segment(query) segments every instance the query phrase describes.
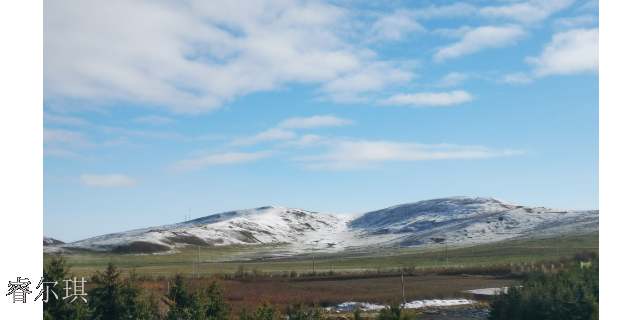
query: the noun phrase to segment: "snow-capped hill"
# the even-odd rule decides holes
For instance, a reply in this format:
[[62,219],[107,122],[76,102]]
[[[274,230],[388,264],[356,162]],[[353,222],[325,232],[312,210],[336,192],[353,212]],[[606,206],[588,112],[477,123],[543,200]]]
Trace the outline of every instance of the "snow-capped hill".
[[45,243],[45,252],[73,249],[130,253],[173,252],[187,245],[214,246],[237,244],[255,245],[260,244],[289,244],[288,249],[278,254],[293,253],[311,249],[324,251],[357,250],[379,247],[410,246],[436,246],[445,241],[450,244],[469,245],[499,241],[520,236],[552,234],[579,231],[586,232],[599,229],[599,211],[579,211],[554,209],[543,207],[525,207],[494,198],[448,197],[405,204],[359,214],[335,214],[282,207],[265,207],[225,212],[184,222],[104,235],[66,244]]
[[[292,208],[267,206],[259,208],[233,211],[216,214],[184,222],[99,236],[67,244],[61,248],[89,249],[98,251],[109,250],[126,253],[145,253],[174,250],[186,245],[199,245],[204,246],[213,245],[248,244],[273,243],[306,243],[313,240],[315,244],[333,245],[327,238],[332,234],[337,233],[345,225],[344,218],[330,213],[314,212]],[[54,251],[53,247],[47,251]]]
[[53,245],[60,244],[64,244],[64,242],[48,237],[44,236],[46,237],[43,237],[43,246]]
[[598,230],[599,222],[599,211],[584,211],[562,210],[543,207],[527,207],[514,204],[506,201],[493,198],[449,197],[405,204],[366,213],[349,222],[348,226],[355,230],[361,238],[378,238],[402,246],[429,245],[443,242],[465,244],[492,242],[524,235],[538,235],[574,231],[583,231]]
[[395,230],[412,225],[416,227],[423,224],[440,223],[448,221],[452,221],[463,218],[478,217],[494,213],[515,209],[521,207],[506,201],[492,198],[474,198],[458,196],[428,200],[394,206],[384,209],[366,213],[348,223],[349,227],[370,229],[375,228],[384,228]]

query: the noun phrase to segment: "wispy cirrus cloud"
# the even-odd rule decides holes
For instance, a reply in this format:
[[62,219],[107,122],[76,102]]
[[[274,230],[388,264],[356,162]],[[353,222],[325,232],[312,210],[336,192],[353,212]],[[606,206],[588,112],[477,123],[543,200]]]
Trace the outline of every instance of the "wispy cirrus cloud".
[[591,0],[579,8],[579,10],[586,10],[599,9],[599,0]]
[[266,157],[276,154],[274,151],[263,151],[259,152],[249,153],[232,152],[216,154],[212,154],[207,156],[194,159],[189,159],[178,161],[170,166],[175,170],[184,172],[202,169],[208,166],[215,165],[232,164],[239,163],[254,162]]
[[511,74],[508,74],[503,76],[499,81],[500,82],[514,84],[528,84],[532,82],[532,80],[530,76],[526,75],[523,73],[515,73]]
[[271,128],[266,131],[259,133],[253,136],[235,139],[229,145],[236,146],[242,146],[251,145],[259,142],[268,141],[282,140],[295,138],[296,136],[295,132],[285,130],[281,128]]
[[574,74],[586,72],[592,72],[597,73],[599,70],[599,28],[593,29],[577,29],[553,35],[552,41],[545,46],[541,55],[537,57],[528,57],[524,60],[534,67],[534,73],[538,76],[544,76],[552,74]]
[[447,144],[432,145],[417,143],[408,143],[388,141],[376,141],[344,139],[346,140],[336,140],[330,147],[329,151],[318,155],[294,157],[292,160],[304,163],[306,168],[313,169],[332,169],[337,170],[366,169],[371,168],[380,163],[454,159],[469,159],[488,158],[524,154],[523,150],[510,150],[498,151],[482,146],[470,146]]
[[278,124],[278,127],[283,128],[312,128],[316,127],[339,126],[343,126],[348,125],[354,122],[351,120],[339,118],[331,115],[327,115],[325,116],[315,116],[303,118],[304,117],[297,117],[285,120]]
[[409,82],[417,76],[408,70],[416,64],[411,62],[402,64],[391,62],[376,62],[368,65],[353,72],[346,73],[329,81],[320,87],[318,91],[326,93],[331,101],[342,103],[365,102],[369,100],[367,96],[361,94],[382,90],[390,84],[397,84]]
[[553,21],[553,26],[558,29],[565,29],[563,30],[581,28],[591,26],[599,22],[599,17],[595,15],[582,15],[582,16],[562,18],[557,19]]
[[473,29],[473,28],[470,27],[465,25],[465,26],[460,27],[455,29],[445,28],[441,29],[437,29],[432,32],[435,36],[436,35],[447,38],[461,38]]
[[297,117],[288,119],[281,122],[275,127],[271,128],[264,132],[259,133],[253,136],[240,138],[234,140],[229,144],[232,146],[245,146],[254,144],[260,142],[293,139],[297,137],[296,133],[289,130],[294,129],[305,129],[321,127],[343,126],[348,125],[354,122],[351,120],[339,118],[331,115],[327,115],[325,116]]
[[48,156],[62,158],[74,158],[79,156],[75,153],[71,151],[62,149],[54,148],[44,148],[43,153],[44,156]]
[[138,180],[130,177],[119,174],[103,175],[93,175],[83,174],[80,178],[80,183],[86,186],[94,187],[107,188],[113,188],[134,186],[138,184]]
[[51,146],[56,146],[63,145],[76,148],[84,148],[96,146],[96,144],[89,141],[87,135],[81,132],[65,130],[57,129],[51,129],[43,128],[43,144]]
[[327,138],[324,136],[313,134],[308,134],[300,137],[299,139],[291,141],[288,141],[281,145],[281,146],[286,147],[311,147],[316,146],[321,142],[326,140]]
[[446,76],[439,80],[436,86],[442,87],[446,87],[457,86],[461,84],[471,77],[467,74],[457,72],[453,72],[446,75]]
[[410,11],[400,10],[393,14],[385,16],[379,19],[372,25],[371,30],[373,40],[394,41],[399,41],[404,39],[407,34],[417,32],[426,32],[427,30],[413,18]]
[[397,94],[388,98],[378,101],[379,104],[386,105],[399,105],[422,106],[446,106],[470,101],[474,98],[467,92],[462,90],[455,90],[457,91],[435,93],[431,92],[426,92],[411,94]]
[[497,48],[515,44],[516,41],[527,34],[519,25],[501,27],[491,26],[484,26],[469,30],[464,34],[459,42],[440,48],[434,56],[434,61],[439,63],[447,60],[470,54],[491,48]]
[[152,115],[148,116],[138,117],[131,120],[132,122],[139,123],[144,123],[156,125],[160,125],[164,124],[175,123],[176,121],[170,118],[155,115]]
[[574,0],[533,0],[531,1],[522,2],[500,6],[490,6],[479,9],[478,13],[482,16],[494,18],[504,18],[520,22],[527,23],[537,22],[546,19],[551,15],[568,7],[576,1]]
[[45,111],[43,114],[43,119],[44,123],[56,124],[76,126],[86,126],[90,124],[88,121],[79,118],[66,116],[57,115],[51,114]]
[[145,131],[135,130],[131,130],[123,128],[115,127],[103,126],[99,126],[103,133],[108,134],[120,134],[129,135],[148,138],[165,139],[178,139],[183,137],[183,135],[179,133],[169,132]]

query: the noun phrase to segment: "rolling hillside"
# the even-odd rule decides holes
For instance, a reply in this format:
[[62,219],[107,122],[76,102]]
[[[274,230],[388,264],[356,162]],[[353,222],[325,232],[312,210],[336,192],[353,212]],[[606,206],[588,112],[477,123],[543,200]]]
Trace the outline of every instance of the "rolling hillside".
[[404,204],[370,212],[354,214],[337,214],[316,212],[284,207],[265,207],[220,213],[184,222],[104,235],[65,244],[46,243],[44,252],[53,252],[73,250],[106,251],[125,253],[147,253],[176,252],[186,245],[221,246],[234,244],[253,245],[269,243],[288,245],[287,253],[293,254],[305,250],[313,249],[326,252],[348,250],[359,250],[372,247],[421,246],[435,246],[445,241],[453,246],[462,246],[493,242],[515,237],[531,235],[548,235],[580,231],[581,232],[597,231],[599,226],[599,210],[579,211],[554,209],[545,207],[526,207],[493,198],[449,197]]

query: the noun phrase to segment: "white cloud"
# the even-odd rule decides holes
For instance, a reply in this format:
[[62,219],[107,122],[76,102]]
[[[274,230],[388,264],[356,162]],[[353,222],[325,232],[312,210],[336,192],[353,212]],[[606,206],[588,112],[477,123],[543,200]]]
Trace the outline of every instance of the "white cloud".
[[54,148],[44,148],[43,153],[44,156],[48,156],[64,158],[73,158],[78,156],[76,153],[66,150]]
[[464,146],[448,144],[431,145],[416,143],[406,143],[387,141],[349,140],[342,140],[334,144],[328,152],[318,155],[293,158],[293,160],[311,163],[305,167],[312,169],[363,169],[372,167],[375,163],[454,159],[464,159],[485,158],[523,154],[523,151],[515,150],[497,151],[481,146]]
[[538,57],[527,57],[525,61],[533,65],[536,76],[543,76],[551,74],[572,74],[586,72],[599,72],[599,28],[594,29],[578,29],[554,35],[551,42],[544,47],[542,54]]
[[182,137],[182,134],[178,133],[168,132],[142,131],[125,129],[116,127],[100,126],[101,130],[106,134],[119,134],[132,135],[141,137],[163,139],[177,139]]
[[182,160],[173,164],[171,167],[176,170],[181,171],[189,171],[198,170],[211,165],[229,164],[249,162],[254,162],[266,157],[276,154],[272,151],[260,151],[262,152],[248,153],[238,153],[232,152],[220,154],[214,154],[196,159],[186,160]]
[[329,140],[327,137],[319,135],[313,134],[307,134],[302,136],[297,140],[284,142],[281,146],[288,147],[300,147],[304,148],[309,147],[314,147],[319,145]]
[[419,16],[423,18],[428,19],[443,17],[456,17],[469,15],[477,11],[477,9],[475,6],[465,3],[459,2],[452,5],[446,6],[436,7],[432,5],[427,8],[419,10],[411,10],[414,12],[415,16]]
[[315,116],[304,118],[299,117],[288,119],[280,123],[277,127],[286,128],[308,128],[330,126],[341,126],[348,125],[353,123],[353,121],[347,119],[343,119],[330,115],[325,116]]
[[597,0],[593,0],[588,2],[580,8],[580,10],[597,9],[599,9],[599,1]]
[[582,15],[582,16],[563,18],[556,19],[553,23],[554,27],[561,29],[574,29],[593,25],[599,23],[599,17],[594,15]]
[[60,124],[64,125],[83,126],[89,125],[89,122],[79,118],[63,116],[50,114],[51,113],[44,112],[43,115],[43,119],[44,123]]
[[492,26],[479,27],[467,32],[460,41],[451,45],[439,49],[433,58],[437,62],[442,62],[445,60],[477,52],[489,48],[496,48],[514,44],[519,39],[523,37],[526,33],[521,27],[517,26],[496,27]]
[[427,20],[437,18],[449,18],[469,15],[477,11],[476,7],[472,5],[464,3],[456,3],[448,6],[431,6],[424,8],[400,9],[395,11],[393,14],[381,17],[372,24],[371,31],[373,40],[391,40],[396,41],[403,40],[408,33],[424,33],[428,31],[416,20]]
[[461,84],[469,78],[469,75],[461,73],[455,72],[453,72],[448,74],[440,80],[438,81],[437,85],[441,87],[444,87],[457,86]]
[[91,175],[83,174],[80,178],[81,183],[87,186],[91,186],[105,188],[112,188],[121,187],[134,186],[138,184],[138,180],[133,178],[118,174],[104,175]]
[[437,29],[432,32],[432,33],[443,37],[452,38],[460,38],[464,36],[466,34],[473,29],[474,28],[472,28],[468,26],[462,26],[462,27],[455,29]]
[[403,39],[406,34],[413,32],[426,32],[426,29],[420,24],[410,17],[407,12],[402,11],[395,14],[383,17],[376,21],[371,27],[374,39],[379,40],[391,40],[398,41]]
[[381,91],[388,85],[392,83],[403,83],[412,80],[416,75],[410,72],[403,70],[407,67],[398,67],[396,64],[388,62],[376,62],[356,71],[330,81],[322,86],[319,90],[328,93],[331,99],[336,102],[364,102],[368,100],[358,95],[360,93],[374,91]]
[[522,73],[515,73],[513,74],[508,74],[503,77],[500,82],[502,82],[514,84],[527,84],[532,82],[532,79],[528,76]]
[[[167,108],[177,113],[202,113],[215,109],[239,96],[255,92],[278,89],[287,83],[326,84],[333,88],[326,91],[337,96],[349,96],[348,88],[336,88],[334,82],[360,76],[381,78],[366,80],[372,83],[359,90],[377,90],[388,84],[406,80],[409,74],[402,67],[390,66],[381,68],[373,52],[364,47],[350,44],[342,38],[348,36],[355,23],[348,11],[329,4],[315,1],[281,0],[232,1],[226,2],[198,0],[187,1],[117,0],[105,2],[90,2],[78,0],[60,2],[44,1],[44,101],[74,101],[105,105],[123,101],[135,105]],[[372,73],[371,69],[382,71],[376,74]]]
[[58,130],[43,128],[43,143],[46,145],[65,145],[78,148],[92,147],[96,144],[89,142],[84,133],[72,131],[64,130]]
[[280,128],[271,128],[266,131],[250,137],[240,138],[235,140],[231,142],[231,145],[249,145],[264,141],[270,141],[296,138],[296,134],[293,132],[284,130]]
[[456,90],[456,91],[436,93],[427,92],[412,94],[397,94],[389,98],[378,101],[378,103],[385,105],[402,105],[425,106],[444,106],[466,102],[472,100],[472,96],[468,92],[461,90]]
[[505,18],[515,20],[521,22],[528,23],[540,21],[546,19],[551,15],[573,4],[575,0],[533,0],[527,2],[517,3],[501,6],[491,6],[482,8],[478,11],[481,16],[499,18]]
[[131,120],[132,122],[141,123],[147,123],[157,125],[166,124],[175,122],[176,121],[170,118],[154,115],[150,115],[152,116],[148,116],[138,117]]

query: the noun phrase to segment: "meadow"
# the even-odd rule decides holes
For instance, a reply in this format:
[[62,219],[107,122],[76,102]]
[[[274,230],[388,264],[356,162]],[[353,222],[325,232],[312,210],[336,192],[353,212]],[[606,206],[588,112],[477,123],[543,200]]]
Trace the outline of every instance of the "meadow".
[[[238,311],[245,300],[252,309],[256,307],[262,299],[267,299],[274,305],[284,306],[292,303],[294,299],[299,299],[309,306],[317,301],[324,307],[333,306],[346,301],[353,301],[383,304],[395,299],[406,301],[430,299],[477,298],[463,291],[480,288],[499,287],[522,283],[522,276],[511,274],[510,263],[550,261],[558,264],[572,258],[577,254],[587,251],[597,254],[599,249],[598,233],[565,235],[560,237],[519,238],[507,241],[470,247],[408,248],[394,248],[375,251],[350,251],[330,254],[324,253],[309,253],[288,257],[265,259],[259,253],[279,251],[287,248],[281,245],[225,246],[201,247],[199,273],[198,277],[198,246],[186,246],[180,253],[148,255],[134,254],[113,254],[89,252],[75,252],[65,255],[71,264],[70,274],[88,279],[98,271],[103,271],[110,260],[114,262],[125,278],[134,270],[138,273],[141,286],[158,298],[167,293],[169,281],[178,273],[186,277],[192,290],[204,286],[215,278],[225,290],[223,296]],[[94,285],[88,282],[87,291]],[[45,254],[45,263],[51,257]],[[168,307],[160,302],[160,308]]]
[[[328,275],[332,270],[334,275],[380,272],[395,272],[420,268],[428,269],[447,265],[454,266],[475,266],[529,262],[552,260],[564,256],[571,257],[577,253],[585,251],[599,252],[599,233],[585,234],[579,233],[554,237],[523,237],[495,243],[464,247],[456,247],[441,245],[435,248],[417,248],[413,247],[360,251],[347,251],[336,253],[311,252],[286,257],[264,258],[264,252],[272,254],[285,251],[286,245],[263,244],[259,245],[200,246],[200,262],[198,266],[198,246],[186,245],[179,253],[169,254],[124,254],[77,251],[66,255],[73,266],[71,270],[77,276],[89,277],[97,270],[105,268],[110,260],[125,270],[135,267],[142,276],[153,278],[168,278],[177,273],[196,278],[199,271],[200,277],[222,277],[235,274],[239,269],[262,276],[279,277],[293,274],[302,276],[313,273],[314,265],[316,274]],[[45,254],[44,261],[49,258]]]

